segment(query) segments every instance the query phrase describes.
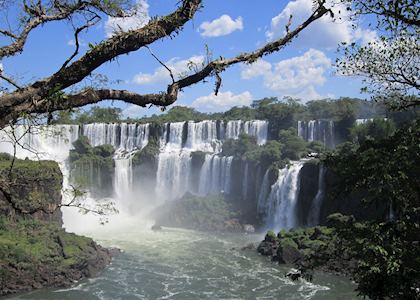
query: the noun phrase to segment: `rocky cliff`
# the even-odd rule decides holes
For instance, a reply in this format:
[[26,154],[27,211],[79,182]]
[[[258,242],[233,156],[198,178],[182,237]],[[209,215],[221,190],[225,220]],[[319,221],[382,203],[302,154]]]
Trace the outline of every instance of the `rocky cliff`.
[[0,296],[44,287],[59,287],[71,285],[76,281],[86,277],[94,276],[110,262],[111,258],[110,251],[96,244],[92,239],[65,232],[61,227],[62,223],[61,214],[59,207],[61,200],[62,175],[57,163],[49,161],[40,161],[16,160],[10,173],[11,160],[7,159],[1,159],[0,165]]

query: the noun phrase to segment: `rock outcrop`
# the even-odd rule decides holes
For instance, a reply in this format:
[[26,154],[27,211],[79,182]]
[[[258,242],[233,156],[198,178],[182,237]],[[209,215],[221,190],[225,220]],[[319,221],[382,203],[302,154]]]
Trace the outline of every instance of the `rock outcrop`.
[[0,163],[0,296],[45,287],[63,287],[68,286],[83,278],[97,275],[104,267],[110,263],[112,255],[111,251],[102,247],[89,238],[65,232],[61,227],[62,223],[61,213],[59,208],[61,200],[62,175],[56,162],[48,161],[42,161],[16,160],[11,173],[10,171],[10,160],[4,158]]

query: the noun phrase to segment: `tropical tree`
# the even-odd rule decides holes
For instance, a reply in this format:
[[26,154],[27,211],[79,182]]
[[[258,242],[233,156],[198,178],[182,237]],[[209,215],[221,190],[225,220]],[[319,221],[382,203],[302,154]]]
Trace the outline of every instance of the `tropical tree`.
[[339,72],[345,75],[361,76],[366,84],[361,90],[372,94],[382,100],[389,99],[395,99],[388,104],[395,108],[405,108],[420,105],[418,96],[420,86],[420,76],[419,69],[420,59],[419,32],[420,20],[420,7],[417,0],[393,0],[389,1],[375,0],[340,0],[348,5],[348,9],[353,12],[353,17],[368,15],[375,20],[371,25],[379,35],[376,39],[371,41],[364,45],[352,43],[341,48],[344,57],[337,60],[337,67]]

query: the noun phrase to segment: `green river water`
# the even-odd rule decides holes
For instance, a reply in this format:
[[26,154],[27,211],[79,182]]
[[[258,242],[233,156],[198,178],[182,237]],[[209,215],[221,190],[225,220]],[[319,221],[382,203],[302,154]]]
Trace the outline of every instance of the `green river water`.
[[44,300],[55,299],[63,300],[106,299],[230,299],[337,299],[343,300],[358,299],[354,290],[355,286],[349,280],[324,274],[318,274],[312,283],[304,281],[294,282],[283,276],[291,267],[281,266],[258,254],[253,250],[240,250],[249,243],[261,240],[264,236],[258,235],[232,234],[220,235],[180,229],[164,229],[158,232],[138,227],[113,230],[105,227],[101,230],[84,234],[92,236],[103,245],[117,247],[124,251],[119,256],[115,257],[111,265],[97,277],[76,283],[74,287],[63,289],[45,289],[11,297],[7,299],[40,299]]

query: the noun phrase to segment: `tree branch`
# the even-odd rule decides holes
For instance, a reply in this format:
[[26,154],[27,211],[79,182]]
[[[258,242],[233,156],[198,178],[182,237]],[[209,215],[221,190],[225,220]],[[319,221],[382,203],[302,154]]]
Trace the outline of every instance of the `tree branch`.
[[[15,34],[10,31],[0,30],[0,33],[6,36],[12,37],[14,40],[11,44],[0,47],[0,58],[12,56],[19,52],[22,52],[25,44],[30,32],[41,25],[53,21],[58,21],[68,19],[73,15],[77,13],[87,12],[91,8],[95,9],[108,15],[115,16],[124,17],[129,15],[118,9],[115,12],[111,10],[107,10],[100,1],[90,0],[92,1],[87,1],[77,0],[73,5],[60,3],[60,1],[53,1],[53,5],[47,9],[43,7],[41,1],[34,4],[29,5],[23,0],[23,5],[24,11],[28,14],[27,19],[20,34]],[[47,13],[53,11],[49,14]]]
[[81,58],[49,78],[39,81],[24,89],[0,97],[0,127],[18,118],[21,112],[34,113],[42,113],[82,106],[104,100],[120,100],[141,106],[152,104],[159,106],[168,106],[177,100],[178,92],[182,89],[197,83],[208,77],[224,71],[227,67],[241,62],[252,63],[264,56],[280,50],[286,45],[311,23],[331,12],[322,5],[316,9],[310,17],[295,29],[287,33],[284,37],[269,43],[253,52],[244,53],[229,59],[220,58],[210,62],[200,70],[186,77],[171,83],[167,88],[166,92],[142,95],[123,90],[101,89],[86,89],[77,94],[64,96],[58,101],[51,101],[48,97],[51,90],[64,89],[78,82],[103,63],[122,54],[130,52],[146,46],[156,40],[166,36],[177,30],[192,17],[201,4],[201,0],[184,0],[182,6],[176,11],[168,16],[151,22],[143,28],[119,34],[107,40],[93,49]]
[[80,45],[79,44],[79,36],[80,32],[96,24],[100,19],[98,15],[95,15],[94,17],[89,20],[88,21],[86,24],[76,29],[74,34],[75,42],[75,46],[76,46],[75,50],[71,56],[65,61],[60,69],[61,70],[63,70],[68,64],[79,52]]

